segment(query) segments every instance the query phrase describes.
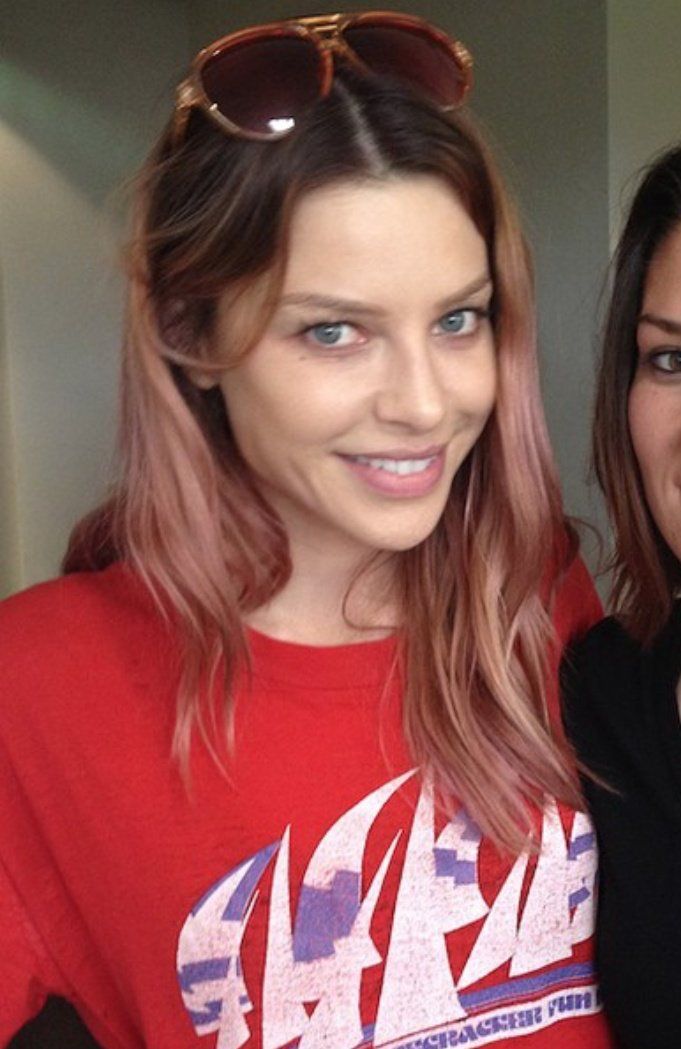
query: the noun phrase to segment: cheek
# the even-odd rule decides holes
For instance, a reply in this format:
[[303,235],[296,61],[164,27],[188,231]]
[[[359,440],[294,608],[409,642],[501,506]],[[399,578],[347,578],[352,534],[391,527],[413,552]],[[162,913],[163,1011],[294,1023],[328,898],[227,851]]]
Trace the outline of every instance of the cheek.
[[646,421],[649,411],[648,400],[641,386],[634,384],[630,391],[628,402],[628,427],[635,455],[642,473],[645,473],[644,462],[647,457],[646,452],[646,440],[647,432]]
[[645,382],[635,382],[631,389],[628,404],[628,416],[629,430],[635,455],[646,485],[652,479],[649,475],[654,465],[659,462],[669,438],[668,409],[664,399],[659,397]]
[[454,403],[458,400],[462,408],[469,413],[471,417],[483,420],[487,418],[493,409],[496,401],[497,387],[497,375],[496,360],[492,351],[487,359],[472,370],[468,376],[459,377],[451,386]]
[[496,358],[493,353],[488,375],[485,393],[485,407],[488,415],[490,414],[496,404],[498,385],[498,373],[497,369]]
[[631,440],[647,496],[654,514],[662,510],[659,501],[668,499],[671,486],[676,487],[681,467],[681,386],[653,387],[644,382],[635,383],[631,389],[628,406],[628,417]]
[[357,401],[357,383],[349,391],[343,383],[308,382],[300,377],[292,378],[279,368],[274,381],[259,374],[232,375],[223,384],[223,396],[236,440],[243,452],[264,446],[269,450],[317,444],[331,439],[345,428],[353,406]]

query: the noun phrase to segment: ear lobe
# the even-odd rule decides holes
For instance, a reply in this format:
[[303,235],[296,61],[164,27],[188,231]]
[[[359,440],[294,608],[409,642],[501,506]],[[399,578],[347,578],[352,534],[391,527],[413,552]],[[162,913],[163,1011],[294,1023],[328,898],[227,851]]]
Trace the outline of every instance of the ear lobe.
[[185,373],[192,384],[202,391],[207,391],[219,385],[222,371],[210,366],[214,358],[210,337],[203,334],[199,339],[194,341],[191,354],[194,363],[185,365]]
[[219,384],[219,376],[213,372],[206,371],[198,367],[189,367],[185,368],[185,373],[194,386],[202,390],[208,390],[213,388]]

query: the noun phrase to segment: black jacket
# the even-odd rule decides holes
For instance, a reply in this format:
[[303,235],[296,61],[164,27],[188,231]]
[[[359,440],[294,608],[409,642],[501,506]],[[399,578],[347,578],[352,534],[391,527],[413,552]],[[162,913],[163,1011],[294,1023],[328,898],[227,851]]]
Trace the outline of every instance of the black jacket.
[[605,1008],[625,1049],[681,1049],[681,726],[675,692],[681,669],[681,603],[657,640],[647,651],[631,639],[613,618],[604,620],[566,654],[561,671],[566,729],[582,762],[610,785],[608,790],[585,775],[583,788],[596,825],[600,855],[600,893],[597,932],[597,960]]

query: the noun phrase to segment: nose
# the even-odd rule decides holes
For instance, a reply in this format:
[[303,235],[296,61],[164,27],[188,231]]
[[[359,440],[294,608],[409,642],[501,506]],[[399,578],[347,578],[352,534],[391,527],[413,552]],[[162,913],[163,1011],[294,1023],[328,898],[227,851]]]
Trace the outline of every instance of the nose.
[[411,341],[408,345],[393,346],[393,352],[387,355],[380,383],[375,395],[375,413],[378,420],[384,423],[423,433],[436,430],[444,419],[448,397],[444,380],[440,372],[434,352],[430,346]]

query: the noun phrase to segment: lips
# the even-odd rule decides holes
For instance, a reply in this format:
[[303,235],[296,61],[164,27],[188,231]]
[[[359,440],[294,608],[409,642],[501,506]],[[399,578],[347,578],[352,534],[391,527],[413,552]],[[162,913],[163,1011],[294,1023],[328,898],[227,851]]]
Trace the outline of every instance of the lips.
[[353,474],[371,489],[386,495],[411,498],[426,495],[436,486],[442,475],[445,457],[443,445],[417,452],[411,451],[398,451],[376,455],[340,455],[342,459]]

